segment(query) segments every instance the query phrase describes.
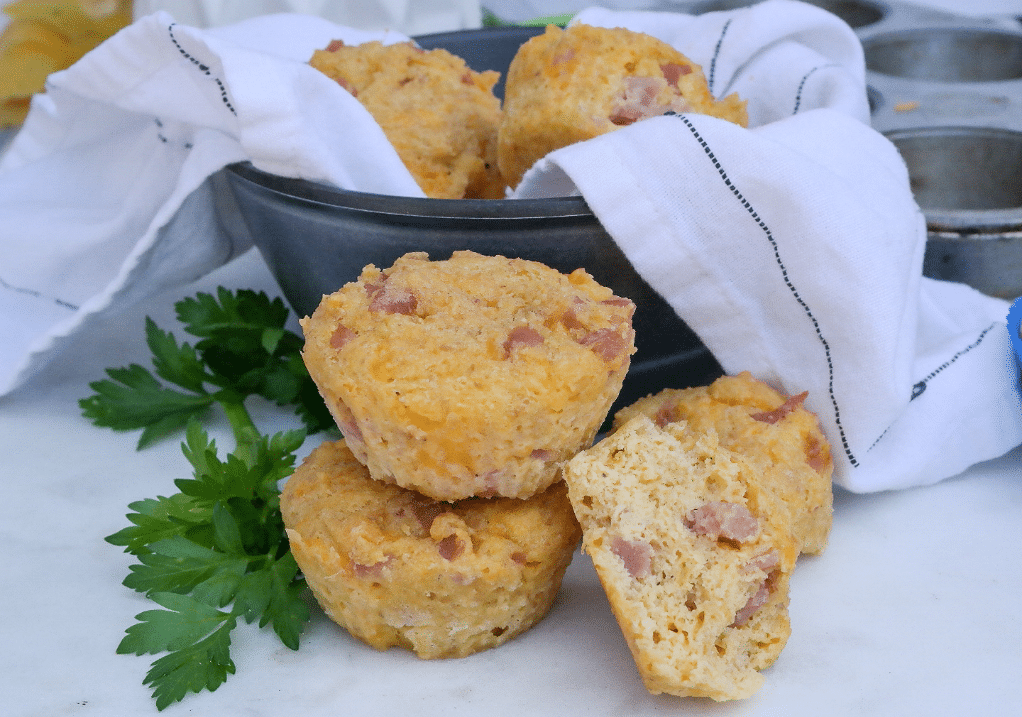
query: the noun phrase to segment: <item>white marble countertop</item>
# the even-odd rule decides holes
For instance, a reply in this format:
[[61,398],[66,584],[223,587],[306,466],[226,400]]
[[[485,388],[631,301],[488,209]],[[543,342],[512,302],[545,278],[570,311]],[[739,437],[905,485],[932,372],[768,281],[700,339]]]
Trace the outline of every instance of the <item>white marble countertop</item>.
[[[256,715],[650,715],[654,714],[771,715],[989,715],[1017,704],[1017,681],[1022,662],[1022,621],[1017,608],[1022,585],[1022,449],[932,487],[873,495],[837,494],[832,542],[823,556],[801,559],[791,583],[792,637],[759,694],[746,702],[725,704],[646,694],[587,557],[575,558],[553,611],[537,627],[503,647],[460,660],[425,662],[400,649],[381,653],[359,644],[317,612],[297,653],[284,648],[270,631],[243,624],[235,632],[233,652],[238,672],[215,692],[191,695],[165,714]],[[74,362],[49,369],[40,381],[0,400],[0,477],[6,493],[0,508],[0,532],[6,556],[0,599],[0,693],[5,714],[19,716],[156,714],[148,689],[140,684],[152,658],[117,655],[114,650],[135,614],[155,606],[120,584],[132,559],[102,539],[124,526],[128,502],[174,491],[173,480],[190,476],[176,438],[136,453],[136,436],[95,428],[81,417],[76,403],[107,367],[147,361],[148,353],[141,340],[144,314],[173,329],[171,306],[180,297],[218,286],[277,289],[257,254],[251,253],[182,292],[160,296],[80,344]],[[256,421],[267,430],[279,430],[289,419],[273,409],[256,409]],[[222,446],[232,445],[224,424],[211,427]]]
[[[646,693],[587,558],[576,556],[551,614],[534,629],[500,648],[459,660],[426,662],[398,649],[380,653],[358,643],[316,611],[298,653],[284,648],[272,633],[243,623],[235,632],[232,651],[238,670],[216,692],[191,695],[164,714],[237,715],[620,715],[829,715],[1001,715],[1017,708],[1017,686],[1022,663],[1022,448],[933,487],[871,495],[837,492],[831,545],[823,556],[801,559],[791,583],[792,637],[777,663],[766,671],[766,686],[749,701],[722,704]],[[173,480],[190,472],[176,438],[136,453],[136,436],[97,428],[81,417],[77,402],[107,367],[147,361],[142,318],[149,314],[164,328],[174,329],[173,302],[220,285],[279,291],[257,254],[252,252],[196,284],[155,298],[78,343],[72,361],[52,367],[30,385],[0,399],[0,481],[6,492],[0,508],[0,534],[6,557],[0,583],[0,710],[16,717],[157,714],[143,679],[152,658],[117,655],[114,650],[134,615],[154,605],[120,584],[132,559],[102,539],[124,526],[128,502],[174,491]],[[267,431],[286,426],[289,416],[270,408],[256,408],[256,420]],[[226,425],[214,422],[211,429],[222,445],[231,445]],[[1022,12],[1022,2],[1001,2],[989,11]]]

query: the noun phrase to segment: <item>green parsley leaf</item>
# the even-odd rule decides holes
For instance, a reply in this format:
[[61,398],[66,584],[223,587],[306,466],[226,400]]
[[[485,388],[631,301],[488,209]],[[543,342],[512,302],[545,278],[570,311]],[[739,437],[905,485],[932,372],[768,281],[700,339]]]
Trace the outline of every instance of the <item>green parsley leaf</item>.
[[125,546],[140,562],[130,566],[124,585],[145,595],[167,609],[141,612],[117,650],[122,653],[147,654],[169,652],[154,663],[143,683],[152,686],[159,710],[190,692],[216,688],[235,670],[230,657],[230,632],[236,627],[238,615],[263,627],[270,625],[284,645],[298,650],[301,634],[310,617],[303,580],[291,553],[279,508],[278,480],[288,475],[295,462],[294,452],[302,443],[303,431],[294,431],[262,436],[220,460],[214,443],[194,421],[188,425],[183,450],[194,468],[193,479],[176,481],[183,492],[170,497],[135,502],[129,518],[134,525],[106,538],[108,542]]
[[208,394],[188,394],[164,387],[148,370],[135,363],[126,368],[107,369],[106,373],[112,379],[89,383],[96,394],[79,401],[84,417],[91,418],[95,425],[120,430],[144,429],[137,445],[140,449],[184,427],[189,421],[205,412],[216,398]]
[[106,541],[116,546],[123,546],[127,552],[136,556],[148,552],[148,545],[173,536],[188,534],[191,528],[208,524],[211,519],[212,511],[210,506],[200,504],[192,497],[179,493],[168,497],[160,497],[133,502],[128,507],[135,512],[127,514],[127,519],[133,524],[107,537]]
[[230,657],[230,634],[237,624],[236,615],[209,606],[191,597],[170,593],[155,593],[149,597],[167,610],[150,610],[135,616],[139,622],[129,628],[117,649],[118,654],[154,654],[165,651],[170,653],[154,662],[142,683],[152,686],[157,708],[161,710],[186,696],[188,692],[198,692],[204,689],[214,690],[226,680],[227,675],[235,673],[235,666]]
[[[89,384],[95,394],[79,401],[83,414],[98,426],[121,430],[143,429],[138,444],[139,450],[184,428],[190,420],[201,417],[211,405],[238,403],[255,394],[280,406],[291,406],[310,434],[335,426],[301,358],[302,338],[286,328],[289,312],[281,298],[270,299],[265,293],[246,290],[232,292],[220,287],[215,297],[204,292],[174,304],[185,331],[200,339],[194,347],[177,339],[146,318],[145,332],[155,374],[138,364],[107,370],[108,379]],[[177,387],[170,388],[158,379]]]
[[[122,583],[128,588],[150,595],[167,592],[186,593],[194,591],[201,585],[205,585],[201,592],[210,596],[206,601],[221,607],[233,598],[238,586],[250,563],[246,558],[202,546],[182,536],[176,536],[151,544],[149,553],[139,556],[140,564],[129,566],[129,574]],[[215,579],[215,587],[205,584]]]

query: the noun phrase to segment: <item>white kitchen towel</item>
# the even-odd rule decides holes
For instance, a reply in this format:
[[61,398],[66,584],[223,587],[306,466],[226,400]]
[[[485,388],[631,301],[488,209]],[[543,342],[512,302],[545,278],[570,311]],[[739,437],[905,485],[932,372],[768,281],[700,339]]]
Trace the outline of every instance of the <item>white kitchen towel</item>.
[[[838,28],[807,12],[799,29],[777,19],[785,2],[767,2],[747,12],[706,17],[696,26],[669,16],[586,11],[575,20],[597,25],[622,25],[662,36],[681,47],[697,47],[692,58],[711,69],[722,70],[730,88],[750,98],[750,113],[762,122],[749,130],[707,116],[664,116],[552,153],[524,178],[519,195],[541,196],[569,191],[572,184],[582,195],[638,271],[698,334],[727,372],[749,371],[790,393],[808,391],[806,406],[818,414],[832,443],[836,482],[854,491],[875,491],[937,482],[1022,443],[1018,371],[1006,326],[1008,304],[958,284],[924,279],[920,273],[926,238],[925,221],[911,194],[905,164],[892,144],[860,120],[865,94],[852,49]],[[775,66],[800,67],[798,72],[773,78],[767,91],[757,91],[756,82]],[[724,48],[730,41],[767,49],[721,60]]]
[[306,63],[313,51],[338,38],[352,45],[372,38],[389,42],[407,39],[403,34],[356,31],[316,17],[293,14],[265,16],[217,29],[202,30],[178,24],[166,13],[157,13],[136,21],[64,72],[52,75],[45,94],[35,96],[28,120],[0,160],[0,336],[0,394],[7,393],[60,353],[66,338],[156,292],[194,280],[249,248],[235,245],[218,227],[208,177],[228,163],[249,159],[266,171],[331,182],[350,189],[423,196],[375,121],[352,96]]
[[[790,392],[809,391],[808,406],[818,412],[835,446],[836,481],[854,490],[870,491],[934,482],[1022,443],[1022,409],[1018,406],[1016,363],[1008,363],[1007,305],[962,287],[922,280],[923,222],[910,194],[904,167],[890,143],[869,128],[861,47],[847,24],[813,6],[788,0],[772,0],[750,9],[696,16],[586,10],[580,20],[642,28],[673,42],[703,67],[717,95],[736,90],[749,99],[752,130],[709,118],[687,115],[656,118],[551,154],[525,178],[519,196],[580,191],[643,276],[673,304],[729,372],[749,370]],[[207,31],[186,27],[161,13],[139,20],[50,82],[0,166],[0,329],[8,340],[0,349],[0,394],[25,381],[44,362],[60,356],[63,341],[141,297],[197,277],[242,251],[218,230],[207,176],[229,162],[246,159],[271,172],[331,182],[349,189],[422,196],[366,111],[340,87],[304,64],[312,50],[338,37],[349,43],[382,36],[355,32],[315,18],[281,15]]]

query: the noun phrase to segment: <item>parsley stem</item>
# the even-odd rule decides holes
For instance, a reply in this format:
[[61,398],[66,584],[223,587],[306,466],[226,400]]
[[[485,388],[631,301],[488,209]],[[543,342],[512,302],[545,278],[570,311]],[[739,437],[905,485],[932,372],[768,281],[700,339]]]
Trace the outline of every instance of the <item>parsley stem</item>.
[[260,434],[244,404],[244,399],[229,391],[222,391],[217,394],[217,399],[225,413],[231,426],[237,447],[235,453],[249,465],[253,464],[257,456],[258,444]]

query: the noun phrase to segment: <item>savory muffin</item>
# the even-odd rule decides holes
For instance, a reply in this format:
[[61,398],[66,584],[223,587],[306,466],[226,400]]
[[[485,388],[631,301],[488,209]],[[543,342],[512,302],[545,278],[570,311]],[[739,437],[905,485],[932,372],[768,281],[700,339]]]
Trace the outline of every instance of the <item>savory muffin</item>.
[[375,481],[341,441],[320,444],[291,476],[281,494],[281,508],[292,552],[318,602],[331,619],[374,648],[405,647],[423,658],[459,657],[502,644],[540,621],[551,607],[581,534],[561,482],[529,500],[479,498],[444,504],[394,485]]
[[615,415],[614,426],[618,428],[638,414],[646,415],[659,426],[683,420],[690,430],[699,433],[714,430],[722,446],[738,454],[757,471],[759,484],[777,497],[777,508],[772,512],[791,525],[802,553],[821,553],[826,546],[832,522],[832,485],[833,463],[829,444],[820,427],[817,416],[803,407],[805,393],[787,397],[746,372],[737,375],[721,377],[708,386],[685,389],[666,389],[622,409]]
[[775,661],[791,633],[787,609],[789,577],[799,551],[791,532],[768,514],[775,502],[759,484],[754,467],[721,445],[713,431],[694,432],[682,420],[659,427],[641,413],[566,464],[564,475],[573,508],[583,528],[583,550],[590,555],[647,690],[653,693],[709,697],[717,701],[750,697],[764,682],[759,671]]
[[477,496],[530,497],[558,480],[562,463],[590,444],[619,392],[634,349],[633,302],[616,296],[580,269],[566,275],[537,262],[458,251],[449,260],[431,261],[425,253],[406,254],[385,271],[368,265],[356,281],[325,297],[312,316],[302,320],[306,341],[302,357],[354,455],[367,466],[372,477],[418,491],[440,501]]
[[410,42],[385,45],[377,41],[349,46],[336,40],[325,49],[315,51],[309,64],[335,80],[356,97],[375,119],[424,193],[431,198],[502,198],[506,188],[497,168],[496,157],[497,128],[501,117],[500,101],[492,92],[499,75],[496,71],[475,72],[460,58],[442,49],[427,51]]
[[702,68],[670,45],[651,36],[623,28],[605,28],[576,23],[563,30],[553,25],[521,46],[509,67],[499,134],[498,165],[505,181],[513,188],[536,161],[553,150],[615,130],[645,118],[662,115],[669,111],[708,114],[745,126],[748,122],[745,103],[733,94],[718,101],[711,95]]

